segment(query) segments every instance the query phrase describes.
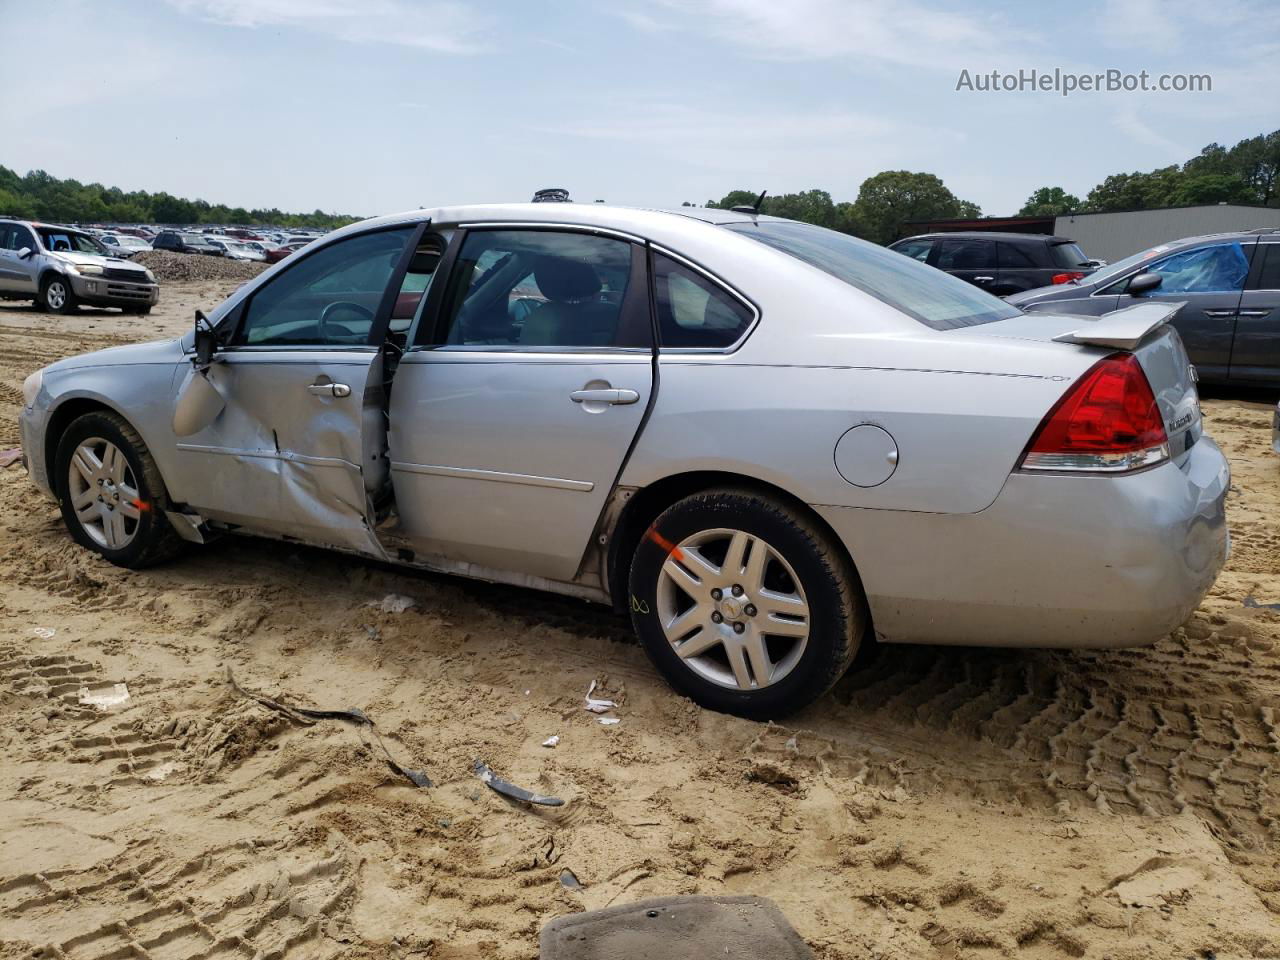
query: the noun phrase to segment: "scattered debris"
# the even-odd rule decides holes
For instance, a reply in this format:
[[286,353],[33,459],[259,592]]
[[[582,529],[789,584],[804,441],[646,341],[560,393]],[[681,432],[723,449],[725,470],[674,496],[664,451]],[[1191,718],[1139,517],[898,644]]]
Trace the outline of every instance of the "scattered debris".
[[0,451],[0,469],[5,469],[17,463],[21,460],[22,454],[21,447]]
[[561,739],[559,735],[553,735],[542,742],[541,746],[548,748],[553,748],[557,747]]
[[1280,603],[1260,603],[1251,595],[1246,595],[1242,603],[1245,608],[1254,608],[1276,610],[1280,611]]
[[617,703],[612,700],[592,698],[592,694],[597,689],[597,681],[593,680],[588,690],[586,695],[584,708],[588,711],[599,714],[607,711],[616,707]]
[[753,896],[672,896],[558,917],[542,929],[539,940],[539,956],[544,960],[596,960],[605,956],[616,958],[664,957],[670,960],[701,960],[710,956],[768,958],[772,960],[812,960],[812,952],[771,900]]
[[420,771],[404,767],[395,760],[383,742],[371,718],[363,711],[357,708],[342,710],[326,710],[295,707],[284,704],[240,687],[228,666],[226,670],[227,681],[236,692],[262,705],[285,715],[300,725],[310,726],[318,719],[336,719],[356,724],[367,728],[383,752],[388,766],[396,773],[408,779],[420,788],[431,788],[433,784],[427,775]]
[[412,609],[416,609],[418,605],[416,600],[405,595],[391,593],[387,595],[380,601],[370,601],[367,606],[374,607],[385,613],[400,614]]
[[565,868],[561,873],[559,878],[561,885],[569,889],[581,889],[583,885],[572,870]]
[[36,627],[31,630],[33,635],[42,639],[51,639],[55,636],[56,632],[55,628],[40,627]]
[[108,689],[91,690],[87,687],[81,687],[78,693],[78,700],[80,704],[106,709],[120,705],[128,701],[130,696],[126,683],[115,683]]
[[557,797],[535,794],[528,790],[513,784],[499,777],[482,761],[478,759],[474,762],[473,768],[477,777],[494,791],[513,799],[528,803],[549,806],[560,806],[565,802]]
[[602,725],[614,725],[620,723],[620,718],[610,717],[599,717],[598,722]]

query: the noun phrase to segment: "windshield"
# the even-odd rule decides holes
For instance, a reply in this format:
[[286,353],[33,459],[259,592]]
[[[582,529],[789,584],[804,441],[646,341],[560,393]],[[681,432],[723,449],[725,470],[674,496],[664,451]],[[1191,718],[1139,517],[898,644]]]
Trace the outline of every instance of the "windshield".
[[891,250],[838,232],[806,224],[785,221],[735,224],[726,228],[753,238],[815,267],[897,309],[932,329],[946,330],[986,323],[1021,316],[1020,311],[1001,300],[947,273]]
[[44,248],[52,252],[71,252],[94,255],[105,255],[107,251],[97,240],[87,235],[68,230],[45,227],[37,230]]

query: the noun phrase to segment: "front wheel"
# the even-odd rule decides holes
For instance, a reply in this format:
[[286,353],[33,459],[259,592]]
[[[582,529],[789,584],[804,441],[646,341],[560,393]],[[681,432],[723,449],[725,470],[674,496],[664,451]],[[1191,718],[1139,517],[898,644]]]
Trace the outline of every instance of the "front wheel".
[[55,459],[62,517],[73,539],[117,565],[135,569],[155,564],[175,553],[181,543],[163,513],[163,481],[141,438],[127,421],[111,412],[87,413],[73,421],[60,439]]
[[830,689],[852,662],[866,628],[865,602],[855,573],[841,550],[806,517],[786,505],[751,491],[726,489],[700,492],[674,504],[656,519],[637,546],[630,573],[630,601],[633,623],[651,660],[675,689],[707,708],[755,719],[778,718],[807,706]]
[[41,285],[40,302],[45,309],[58,314],[67,314],[74,313],[77,308],[77,302],[69,281],[60,275],[54,274],[45,278]]

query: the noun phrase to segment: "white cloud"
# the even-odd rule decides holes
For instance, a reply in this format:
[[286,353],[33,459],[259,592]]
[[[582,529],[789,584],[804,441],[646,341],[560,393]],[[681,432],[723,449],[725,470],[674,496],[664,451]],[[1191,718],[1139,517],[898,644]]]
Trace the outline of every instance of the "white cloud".
[[487,16],[457,2],[415,2],[411,0],[165,0],[172,6],[183,12],[214,23],[244,28],[287,27],[301,29],[355,43],[387,43],[451,54],[471,54],[485,49],[483,34],[490,24]]
[[[959,69],[1023,62],[1036,38],[1006,19],[988,14],[966,14],[912,0],[695,0],[690,2],[659,0],[673,19],[662,25],[673,27],[681,17],[700,18],[711,32],[763,58],[785,60],[845,58],[909,66],[919,69]],[[652,31],[660,25],[649,6],[649,13],[629,12],[623,16],[635,26]]]

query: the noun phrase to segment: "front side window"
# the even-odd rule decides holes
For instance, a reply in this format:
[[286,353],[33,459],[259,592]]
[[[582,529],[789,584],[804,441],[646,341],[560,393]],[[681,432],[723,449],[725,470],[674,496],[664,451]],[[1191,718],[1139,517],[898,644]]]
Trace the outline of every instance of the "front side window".
[[466,236],[451,275],[443,313],[443,338],[445,346],[479,348],[598,348],[648,346],[650,339],[649,322],[638,290],[631,297],[632,245],[627,241],[585,233],[519,229],[473,231]]
[[852,286],[935,330],[945,330],[992,322],[1022,316],[1018,309],[962,280],[880,246],[831,230],[797,222],[767,221],[762,223],[728,224],[725,228],[750,237],[804,262]]
[[991,269],[996,266],[995,246],[993,242],[985,240],[958,239],[942,241],[939,255],[936,265],[940,270],[951,270]]
[[751,325],[755,314],[748,306],[698,272],[666,256],[654,253],[654,281],[660,345],[665,348],[700,348],[723,349],[736,343]]
[[340,240],[304,258],[257,290],[250,299],[233,341],[234,345],[260,346],[317,345],[367,345],[376,313],[414,227],[358,235]]
[[906,240],[892,247],[895,252],[908,256],[921,262],[926,262],[933,246],[933,240]]
[[1154,263],[1147,272],[1159,274],[1163,279],[1157,293],[1166,294],[1232,292],[1242,290],[1250,263],[1239,242],[1197,248],[1172,255]]

